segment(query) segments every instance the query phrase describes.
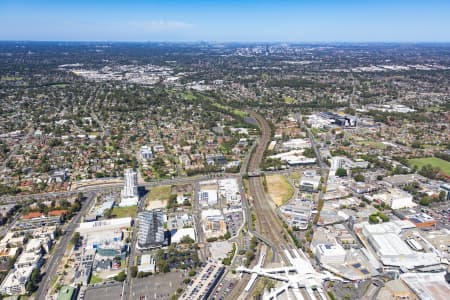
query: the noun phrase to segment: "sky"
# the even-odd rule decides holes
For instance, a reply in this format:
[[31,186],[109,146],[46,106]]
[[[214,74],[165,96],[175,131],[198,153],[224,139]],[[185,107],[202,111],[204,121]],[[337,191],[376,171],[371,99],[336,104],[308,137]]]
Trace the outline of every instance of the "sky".
[[450,0],[323,0],[229,0],[225,1],[219,0],[166,0],[160,1],[140,0],[0,0],[0,40],[73,41],[166,41],[181,42],[204,41],[227,42],[412,42],[450,42]]

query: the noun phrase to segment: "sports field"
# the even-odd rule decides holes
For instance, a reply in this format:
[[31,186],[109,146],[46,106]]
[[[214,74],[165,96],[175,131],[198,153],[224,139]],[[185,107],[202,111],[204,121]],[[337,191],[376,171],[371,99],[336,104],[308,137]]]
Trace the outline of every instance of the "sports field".
[[417,158],[408,160],[408,161],[411,167],[415,165],[419,170],[425,165],[432,165],[433,167],[437,167],[441,169],[441,172],[445,173],[448,176],[450,176],[450,162],[434,157],[428,157],[424,158]]

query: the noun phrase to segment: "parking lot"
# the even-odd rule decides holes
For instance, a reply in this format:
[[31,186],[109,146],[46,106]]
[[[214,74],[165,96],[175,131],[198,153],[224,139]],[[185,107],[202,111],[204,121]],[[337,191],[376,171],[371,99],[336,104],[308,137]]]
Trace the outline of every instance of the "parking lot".
[[232,212],[234,213],[227,214],[226,217],[227,227],[231,235],[231,236],[235,236],[243,222],[243,217],[242,212]]
[[441,228],[445,228],[450,229],[450,205],[447,203],[438,203],[440,204],[435,204],[430,207],[426,208],[422,208],[423,211],[431,216],[437,221],[438,221],[438,229]]
[[235,284],[235,282],[236,281],[232,280],[225,279],[219,284],[212,298],[213,299],[221,300],[226,299],[227,295],[230,293],[233,288]]
[[94,286],[96,287],[91,287],[86,290],[84,299],[87,300],[104,300],[119,299],[121,298],[122,288],[122,283],[118,283],[110,284],[105,283],[105,284]]
[[[170,273],[154,275],[144,278],[133,278],[132,283],[131,291],[132,299],[143,299],[147,297],[146,299],[171,299],[172,296],[178,288],[182,287],[182,282],[185,277],[184,273],[180,272],[172,272]],[[114,299],[113,297],[108,300]]]

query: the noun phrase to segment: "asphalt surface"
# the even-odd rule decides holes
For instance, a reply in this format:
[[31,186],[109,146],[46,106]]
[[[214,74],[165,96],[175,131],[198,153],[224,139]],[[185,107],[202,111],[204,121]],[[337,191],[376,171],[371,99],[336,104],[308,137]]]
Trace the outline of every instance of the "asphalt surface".
[[[133,299],[131,295],[131,291],[134,280],[131,276],[131,267],[135,265],[136,253],[137,233],[137,229],[138,225],[137,222],[138,218],[136,216],[132,229],[130,247],[130,252],[128,258],[127,276],[127,280],[123,284],[123,293],[121,293],[121,299]],[[147,194],[140,198],[136,215],[144,210],[146,201]]]

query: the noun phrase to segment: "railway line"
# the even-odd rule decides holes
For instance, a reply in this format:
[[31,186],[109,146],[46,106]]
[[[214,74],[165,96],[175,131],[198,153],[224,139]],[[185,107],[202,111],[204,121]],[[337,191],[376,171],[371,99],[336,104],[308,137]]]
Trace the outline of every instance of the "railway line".
[[[286,233],[282,223],[274,209],[270,199],[266,194],[260,177],[249,177],[249,193],[253,199],[253,206],[255,210],[259,234],[265,239],[262,240],[270,246],[273,252],[273,261],[287,261],[282,250],[292,247],[292,242],[289,235]],[[254,152],[249,161],[248,168],[248,172],[258,173],[263,157],[271,136],[271,129],[268,123],[259,113],[249,111],[248,114],[256,120],[261,131],[261,136]]]
[[[249,196],[246,201],[251,197],[256,216],[256,231],[252,229],[251,223],[249,223],[249,231],[261,241],[269,246],[273,252],[272,261],[281,261],[288,262],[284,254],[284,249],[289,249],[289,245],[292,245],[291,241],[285,241],[284,236],[290,239],[290,236],[285,231],[283,225],[271,205],[271,201],[265,193],[260,177],[249,177]],[[256,174],[260,174],[260,165],[263,159],[265,150],[271,138],[271,128],[265,119],[258,113],[251,111],[247,111],[249,115],[256,120],[261,131],[261,136],[251,155],[248,160],[244,172]],[[244,275],[238,282],[230,294],[226,299],[243,299],[248,298],[250,294],[242,294],[250,278],[250,275]],[[249,222],[251,222],[249,203],[247,202],[245,205]]]

